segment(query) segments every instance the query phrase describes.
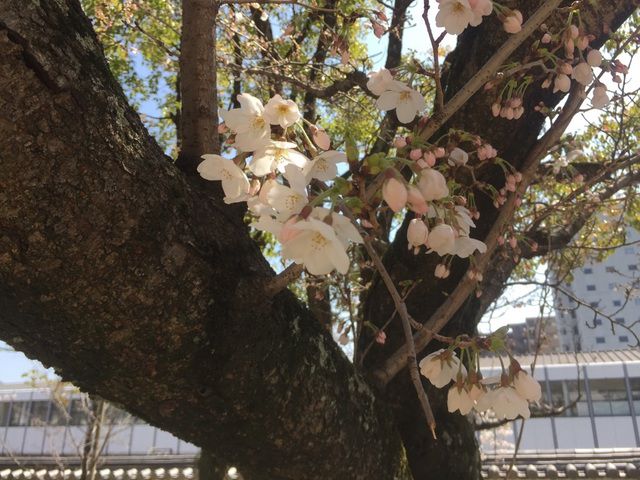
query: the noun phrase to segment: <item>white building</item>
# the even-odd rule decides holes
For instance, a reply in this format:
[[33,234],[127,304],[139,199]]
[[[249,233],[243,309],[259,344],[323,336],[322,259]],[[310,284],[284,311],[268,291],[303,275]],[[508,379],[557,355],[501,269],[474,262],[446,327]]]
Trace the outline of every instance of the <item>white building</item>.
[[[74,463],[79,456],[84,442],[88,415],[80,393],[69,387],[54,395],[49,387],[36,388],[22,384],[0,385],[0,465],[3,458],[9,459],[24,458],[57,458],[62,464]],[[186,457],[192,463],[199,449],[193,445],[177,438],[169,433],[147,424],[119,409],[109,405],[105,423],[101,430],[104,444],[103,459],[120,457],[157,456]]]
[[[523,453],[544,451],[549,452],[586,451],[598,452],[631,449],[640,461],[640,350],[636,349],[574,353],[541,354],[537,358],[534,376],[541,383],[543,398],[539,405],[532,406],[532,418],[525,422],[519,449]],[[522,427],[521,419],[505,424],[499,431],[487,430],[479,432],[483,453],[490,454],[513,451]],[[486,377],[501,374],[500,361],[495,357],[482,357],[481,362],[482,373]],[[527,368],[533,361],[534,355],[516,357],[523,367]]]
[[594,262],[588,263],[572,272],[573,279],[570,284],[564,282],[556,292],[555,301],[560,347],[564,351],[587,351],[621,349],[637,344],[634,334],[640,337],[640,261],[640,244],[632,244],[640,240],[640,233],[629,228],[626,241],[628,245],[618,248],[602,262]]

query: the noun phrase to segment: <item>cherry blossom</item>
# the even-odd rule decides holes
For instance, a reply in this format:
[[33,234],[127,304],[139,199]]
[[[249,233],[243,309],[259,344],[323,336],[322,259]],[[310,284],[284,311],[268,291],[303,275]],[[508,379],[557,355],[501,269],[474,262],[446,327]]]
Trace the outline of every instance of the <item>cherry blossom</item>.
[[527,401],[517,393],[513,387],[506,385],[489,391],[477,401],[477,410],[481,411],[485,411],[491,408],[498,419],[507,419],[512,420],[519,416],[526,418],[530,418],[530,413]]
[[462,258],[466,258],[473,254],[475,251],[479,251],[481,253],[485,253],[487,250],[487,246],[483,242],[476,239],[471,238],[467,236],[459,236],[454,240],[454,244],[449,253],[458,256]]
[[467,389],[462,385],[454,384],[449,389],[447,399],[448,412],[452,413],[459,410],[462,415],[467,415],[473,408],[475,403]]
[[422,219],[415,218],[410,221],[407,231],[408,248],[410,249],[413,248],[415,254],[417,254],[421,245],[426,245],[429,233],[428,227]]
[[425,99],[419,92],[398,81],[392,81],[380,95],[376,102],[376,107],[382,111],[386,111],[395,109],[397,118],[400,122],[405,124],[413,121],[418,113],[425,108]]
[[526,400],[531,401],[539,401],[541,397],[541,388],[540,383],[523,370],[519,370],[514,376],[513,385],[517,393]]
[[311,217],[324,221],[325,221],[330,214],[330,222],[338,238],[342,243],[346,251],[349,245],[349,242],[358,243],[362,243],[363,239],[357,229],[350,220],[343,215],[335,212],[332,212],[328,209],[321,207],[316,207],[312,210]]
[[434,169],[428,168],[421,171],[418,181],[418,187],[423,196],[426,201],[438,200],[447,197],[449,193],[445,177],[438,171]]
[[390,86],[394,81],[393,77],[390,71],[384,68],[376,72],[371,72],[368,74],[369,78],[366,85],[367,87],[374,95],[379,96],[390,87]]
[[606,87],[603,85],[598,85],[593,90],[593,95],[591,101],[591,105],[595,108],[602,108],[606,106],[610,100],[607,91]]
[[449,155],[449,159],[448,164],[454,166],[460,166],[465,165],[468,161],[469,156],[467,152],[457,147],[451,151]]
[[349,268],[350,261],[343,244],[332,227],[324,222],[312,217],[298,221],[291,226],[291,230],[299,233],[282,243],[282,258],[290,259],[299,264],[303,264],[312,275],[326,275],[335,270],[342,274],[346,274]]
[[450,34],[457,35],[463,32],[470,23],[477,20],[476,13],[474,13],[468,0],[440,0],[438,7],[438,12],[436,16],[436,25],[446,30]]
[[564,74],[560,74],[556,76],[554,83],[553,93],[560,91],[565,92],[569,92],[571,85],[571,80],[568,75]]
[[429,234],[428,242],[429,252],[434,251],[439,255],[442,256],[449,254],[454,250],[455,244],[455,234],[453,228],[446,224],[441,224],[434,227]]
[[593,73],[590,65],[586,62],[581,62],[573,68],[572,77],[577,81],[585,86],[590,84],[593,80]]
[[286,165],[293,164],[301,168],[305,167],[310,160],[301,153],[294,149],[298,147],[295,143],[279,141],[270,141],[254,152],[249,168],[256,176],[263,176],[276,171],[284,172]]
[[449,350],[440,349],[428,355],[419,362],[420,373],[424,376],[437,388],[442,388],[456,378],[459,372],[466,377],[466,368],[461,364],[459,359],[453,351]]
[[271,130],[268,122],[264,117],[265,110],[260,100],[247,93],[237,95],[237,99],[242,108],[233,109],[228,111],[222,109],[220,113],[227,127],[236,134],[235,139],[234,146],[241,151],[254,151],[269,141]]
[[337,164],[346,162],[347,158],[345,153],[332,150],[328,150],[313,158],[303,169],[305,176],[310,179],[313,178],[323,181],[333,180],[337,175]]
[[482,21],[482,16],[487,16],[491,14],[493,10],[493,2],[490,0],[469,0],[469,4],[471,8],[473,13],[473,17],[470,21],[470,26],[478,26]]
[[299,109],[296,103],[291,100],[284,100],[279,94],[275,94],[269,101],[265,107],[264,112],[264,117],[271,125],[279,125],[283,128],[287,128],[297,122],[301,117]]
[[199,164],[197,168],[198,173],[206,180],[221,181],[223,190],[225,194],[224,201],[229,204],[244,201],[247,199],[250,187],[249,181],[244,173],[233,161],[214,154],[208,154],[201,157],[205,160]]

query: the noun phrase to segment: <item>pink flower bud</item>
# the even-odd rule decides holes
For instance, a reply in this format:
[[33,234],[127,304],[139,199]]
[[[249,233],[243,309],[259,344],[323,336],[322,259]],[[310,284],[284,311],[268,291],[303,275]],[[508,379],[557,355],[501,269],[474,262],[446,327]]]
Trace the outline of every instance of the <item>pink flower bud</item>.
[[572,39],[574,39],[578,37],[579,35],[579,31],[578,27],[574,25],[570,25],[569,30],[569,34]]
[[425,161],[427,166],[429,167],[433,167],[434,166],[436,162],[436,158],[435,154],[431,151],[428,151],[423,154],[424,161]]
[[442,147],[437,147],[437,148],[433,150],[433,152],[436,158],[440,158],[444,157],[446,153],[444,148]]
[[509,244],[511,247],[511,248],[515,249],[517,245],[517,238],[513,236],[509,238]]
[[450,273],[450,272],[446,265],[442,264],[438,264],[435,269],[434,273],[434,277],[444,279],[448,277]]
[[589,40],[587,36],[580,36],[577,40],[576,45],[578,49],[582,51],[586,49],[587,48],[589,44]]
[[565,75],[569,75],[572,74],[573,70],[573,68],[569,63],[563,62],[565,63],[560,64],[558,68],[559,72],[565,74]]
[[420,149],[412,149],[409,155],[410,159],[416,161],[422,157],[422,150]]
[[417,254],[420,246],[426,245],[428,239],[429,233],[428,227],[422,219],[415,218],[410,221],[407,231],[408,248],[411,249],[413,248],[415,253]]
[[426,214],[428,210],[428,206],[422,194],[418,188],[410,184],[407,189],[408,193],[407,200],[409,207],[412,211],[420,215]]
[[405,138],[406,137],[398,136],[394,139],[394,146],[399,149],[406,147],[407,143],[407,142]]
[[494,102],[491,107],[492,114],[494,117],[498,117],[499,116],[501,111],[501,107],[500,103],[496,102]]
[[587,55],[586,59],[588,64],[593,67],[599,67],[602,63],[603,58],[601,53],[597,50],[591,50]]
[[564,43],[565,57],[568,59],[573,59],[574,57],[573,53],[575,48],[575,45],[573,39],[569,38]]
[[518,10],[512,10],[506,17],[503,22],[503,27],[506,32],[513,34],[519,32],[522,28],[523,18],[521,12]]
[[541,39],[541,43],[543,44],[547,44],[551,42],[552,38],[550,34],[546,33],[545,33]]
[[502,235],[498,237],[497,238],[497,242],[500,246],[504,245],[505,241],[504,237]]
[[379,330],[375,338],[376,343],[381,344],[379,345],[384,345],[386,341],[386,334],[383,330]]
[[384,199],[391,209],[392,210],[397,213],[403,209],[407,202],[408,193],[405,184],[393,177],[387,179],[383,185],[382,191]]

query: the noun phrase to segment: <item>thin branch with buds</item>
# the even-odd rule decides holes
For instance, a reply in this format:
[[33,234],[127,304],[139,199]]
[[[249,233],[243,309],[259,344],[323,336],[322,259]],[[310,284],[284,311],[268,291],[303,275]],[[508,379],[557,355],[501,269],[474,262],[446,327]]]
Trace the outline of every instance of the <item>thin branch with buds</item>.
[[[498,245],[498,239],[504,227],[511,219],[517,207],[517,200],[524,192],[533,178],[539,162],[550,146],[558,140],[573,117],[583,100],[583,88],[576,84],[572,89],[562,112],[549,130],[532,149],[522,165],[522,180],[514,194],[510,196],[500,212],[491,230],[485,239],[487,250],[483,255],[476,255],[475,269],[482,272],[489,262],[495,249]],[[420,352],[433,338],[433,333],[439,332],[447,323],[472,293],[477,283],[466,275],[456,288],[429,319],[423,323],[424,327],[414,335],[415,348]],[[405,345],[392,354],[387,360],[382,367],[373,372],[374,377],[380,385],[386,385],[406,365],[409,354],[409,348]]]

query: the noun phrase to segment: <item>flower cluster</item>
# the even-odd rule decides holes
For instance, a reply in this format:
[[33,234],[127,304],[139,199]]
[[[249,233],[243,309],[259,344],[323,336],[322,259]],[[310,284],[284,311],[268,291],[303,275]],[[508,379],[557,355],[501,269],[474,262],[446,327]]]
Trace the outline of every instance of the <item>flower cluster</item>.
[[[570,24],[558,35],[554,36],[546,32],[540,40],[541,44],[549,44],[555,41],[564,52],[564,60],[558,61],[555,70],[549,73],[542,85],[544,89],[553,86],[553,92],[569,92],[572,79],[586,87],[594,82],[593,68],[601,68],[603,63],[603,56],[598,50],[590,48],[589,43],[594,37],[583,32],[576,25]],[[595,108],[605,107],[609,100],[606,89],[603,84],[595,82],[592,103]]]
[[334,179],[337,175],[337,164],[346,161],[346,154],[330,149],[330,140],[325,131],[314,126],[311,131],[315,144],[321,151],[310,145],[316,155],[311,159],[298,150],[298,146],[287,133],[301,118],[298,105],[275,94],[264,107],[259,99],[245,93],[237,96],[241,107],[220,113],[233,136],[227,141],[243,154],[237,156],[242,160],[250,154],[252,158],[244,170],[240,164],[217,155],[205,155],[197,170],[204,179],[221,181],[226,203],[247,202],[249,210],[255,215],[254,227],[272,234],[282,243],[281,256],[304,266],[311,274],[323,275],[335,270],[343,274],[347,272],[350,262],[347,252],[350,242],[361,242],[362,238],[353,224],[345,216],[314,203],[310,196],[309,185],[314,179],[322,182]]
[[[541,388],[539,383],[522,369],[517,361],[512,359],[508,371],[503,373],[500,378],[483,380],[479,371],[468,372],[460,360],[452,349],[441,349],[426,356],[419,364],[420,371],[436,388],[442,388],[454,382],[449,388],[447,402],[449,412],[459,411],[462,415],[467,415],[473,409],[479,412],[483,412],[492,409],[498,419],[514,419],[519,416],[529,418],[530,414],[528,402],[540,401],[541,395]],[[488,387],[493,384],[498,384],[494,389]]]

